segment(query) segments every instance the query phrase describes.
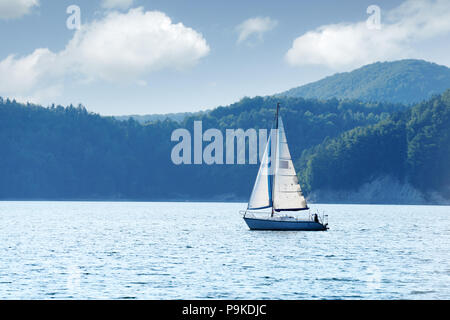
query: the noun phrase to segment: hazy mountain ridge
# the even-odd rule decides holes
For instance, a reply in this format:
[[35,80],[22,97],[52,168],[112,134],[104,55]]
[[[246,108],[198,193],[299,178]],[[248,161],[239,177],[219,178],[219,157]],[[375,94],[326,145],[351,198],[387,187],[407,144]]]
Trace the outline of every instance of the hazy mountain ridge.
[[349,72],[335,74],[318,81],[294,88],[279,94],[276,96],[298,97],[324,99],[338,98],[339,99],[357,99],[368,102],[385,102],[409,104],[417,103],[428,99],[435,95],[440,94],[450,87],[450,68],[422,60],[408,59],[399,61],[387,62],[377,62]]
[[185,119],[190,116],[194,116],[203,114],[209,111],[199,111],[197,112],[185,112],[175,113],[159,114],[137,115],[132,115],[114,116],[115,119],[122,121],[128,121],[130,118],[142,124],[150,122],[163,121],[167,119],[177,122],[181,122]]

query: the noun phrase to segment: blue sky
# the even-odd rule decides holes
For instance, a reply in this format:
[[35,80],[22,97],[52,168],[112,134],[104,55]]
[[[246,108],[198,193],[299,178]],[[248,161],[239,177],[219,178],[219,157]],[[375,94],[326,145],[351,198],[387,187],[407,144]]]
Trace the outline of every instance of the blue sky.
[[[92,111],[107,115],[164,113],[202,110],[232,103],[245,96],[267,95],[277,93],[319,79],[337,72],[348,71],[368,63],[405,58],[418,58],[450,66],[450,0],[395,1],[283,1],[253,0],[229,1],[207,0],[93,0],[89,1],[17,0],[0,0],[0,96],[43,104],[82,104]],[[65,11],[69,5],[78,5],[81,11],[81,30],[69,30],[65,24],[69,16]],[[366,12],[368,7],[375,4],[381,9],[381,24],[379,29],[368,27],[366,21],[371,15]]]

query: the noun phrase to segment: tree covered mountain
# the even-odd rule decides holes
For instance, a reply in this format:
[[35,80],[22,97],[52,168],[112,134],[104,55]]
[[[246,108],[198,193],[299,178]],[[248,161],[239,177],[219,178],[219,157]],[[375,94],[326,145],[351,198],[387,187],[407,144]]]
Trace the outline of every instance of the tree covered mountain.
[[[227,129],[269,129],[272,125],[276,103],[280,102],[291,154],[299,174],[300,181],[309,198],[316,201],[365,202],[369,203],[424,202],[428,201],[442,203],[450,201],[450,137],[450,90],[438,95],[449,82],[448,68],[416,60],[406,60],[398,62],[373,64],[347,74],[324,79],[322,85],[311,84],[311,92],[322,91],[321,99],[286,96],[275,96],[246,98],[229,106],[222,106],[203,113],[188,114],[174,120],[169,117],[140,122],[133,119],[121,120],[89,112],[83,107],[41,106],[0,99],[0,199],[90,199],[171,200],[248,200],[259,165],[175,165],[171,158],[172,149],[177,143],[170,140],[175,129],[184,128],[193,134],[195,121],[202,121],[203,132],[210,128],[220,129],[224,136]],[[375,102],[379,99],[408,102],[421,100],[430,95],[434,96],[413,106],[390,102]],[[334,98],[348,83],[355,84],[343,99]],[[203,149],[210,143],[203,141]],[[357,99],[349,99],[353,94]]]
[[[317,196],[323,200],[333,191],[346,191],[355,192],[363,186],[385,177],[389,177],[389,183],[395,181],[403,185],[411,186],[421,192],[416,202],[424,202],[433,197],[450,200],[450,89],[441,95],[419,104],[408,110],[401,113],[396,113],[374,125],[355,128],[346,132],[335,138],[323,140],[324,142],[305,151],[296,166],[300,169],[299,175],[305,186],[307,191],[315,191]],[[389,197],[389,186],[378,185],[385,190],[377,190],[380,201]]]
[[357,99],[367,102],[387,102],[409,104],[418,103],[428,99],[435,95],[440,94],[450,87],[450,68],[421,60],[408,59],[399,61],[387,62],[379,62],[364,66],[351,72],[339,73],[300,87],[294,88],[280,94],[279,96],[312,98],[325,99],[335,98],[342,99]]
[[192,133],[194,120],[202,120],[203,131],[214,127],[225,133],[226,129],[270,128],[274,117],[274,106],[280,101],[293,157],[298,160],[304,150],[319,144],[326,138],[333,138],[352,128],[374,124],[389,117],[390,112],[405,110],[401,105],[332,100],[327,101],[307,100],[300,98],[288,98],[258,97],[244,99],[230,106],[217,108],[208,113],[189,117],[181,123],[169,120],[153,122],[143,125],[133,120],[121,121],[91,113],[81,106],[54,106],[47,108],[29,104],[25,105],[9,100],[0,100],[0,143],[1,147],[0,168],[0,199],[144,199],[148,200],[165,199],[245,199],[249,196],[258,166],[254,165],[174,165],[171,160],[171,151],[175,144],[171,139],[172,132],[178,128],[186,128]]
[[[410,59],[391,62],[379,62],[362,67],[351,72],[337,74],[303,86],[291,89],[275,96],[296,97],[301,97],[309,99],[322,99],[326,100],[334,98],[342,99],[359,100],[367,102],[386,102],[408,104],[417,103],[430,98],[434,95],[440,94],[450,87],[450,68],[421,60]],[[208,111],[161,114],[114,116],[119,120],[127,120],[131,118],[141,123],[153,121],[163,121],[167,118],[181,123],[187,117],[209,112]]]

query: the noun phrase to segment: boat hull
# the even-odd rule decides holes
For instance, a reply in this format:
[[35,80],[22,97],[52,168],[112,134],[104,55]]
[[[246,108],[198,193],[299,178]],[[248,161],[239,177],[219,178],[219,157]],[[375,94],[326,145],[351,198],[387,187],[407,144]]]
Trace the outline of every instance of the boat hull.
[[298,220],[294,221],[288,221],[268,219],[250,218],[244,217],[245,222],[251,230],[267,230],[290,231],[325,231],[328,229],[327,226],[320,223],[319,222]]

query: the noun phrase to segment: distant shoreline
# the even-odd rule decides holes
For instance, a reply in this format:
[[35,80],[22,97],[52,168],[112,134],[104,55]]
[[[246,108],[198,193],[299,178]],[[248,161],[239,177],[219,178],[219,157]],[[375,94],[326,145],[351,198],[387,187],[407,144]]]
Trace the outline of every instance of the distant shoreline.
[[[99,199],[44,199],[0,199],[0,203],[5,202],[114,202],[123,203],[127,202],[134,203],[206,203],[247,203],[248,199],[237,200],[215,199],[214,200],[208,199],[151,199]],[[396,202],[398,203],[390,202],[383,203],[357,202],[330,202],[326,201],[314,202],[309,201],[310,204],[345,205],[396,205],[403,206],[407,205],[418,206],[450,206],[450,203],[420,203],[418,202],[414,203]]]

